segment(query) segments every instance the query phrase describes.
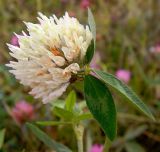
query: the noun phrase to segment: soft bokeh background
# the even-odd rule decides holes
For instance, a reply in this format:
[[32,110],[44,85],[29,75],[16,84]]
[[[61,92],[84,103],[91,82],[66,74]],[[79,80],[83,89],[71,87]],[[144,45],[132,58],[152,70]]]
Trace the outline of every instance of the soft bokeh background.
[[[26,128],[25,123],[27,121],[58,119],[50,112],[51,105],[44,105],[39,101],[34,99],[27,94],[29,88],[24,87],[19,84],[4,65],[11,59],[6,43],[12,43],[16,45],[16,40],[13,33],[21,34],[21,31],[26,29],[23,21],[37,22],[37,11],[42,12],[48,16],[54,13],[58,16],[62,16],[66,10],[70,15],[78,18],[83,25],[87,23],[87,9],[88,5],[92,9],[97,25],[97,52],[92,64],[92,66],[112,73],[129,85],[143,100],[150,108],[156,118],[155,122],[151,121],[132,107],[125,98],[116,95],[118,93],[113,90],[118,112],[118,131],[117,136],[111,148],[111,152],[160,152],[160,65],[160,0],[92,0],[6,0],[0,0],[0,87],[0,130],[5,129],[5,139],[3,147],[0,152],[46,152],[51,150],[44,145]],[[75,137],[70,126],[62,126],[58,127],[48,127],[42,128],[55,139],[75,150],[76,146]],[[87,129],[91,131],[85,134],[85,138],[95,144],[103,144],[104,140],[104,134],[96,122],[92,120],[87,122]],[[80,83],[75,86],[79,102],[83,100],[83,90]],[[67,93],[61,98],[64,99]]]

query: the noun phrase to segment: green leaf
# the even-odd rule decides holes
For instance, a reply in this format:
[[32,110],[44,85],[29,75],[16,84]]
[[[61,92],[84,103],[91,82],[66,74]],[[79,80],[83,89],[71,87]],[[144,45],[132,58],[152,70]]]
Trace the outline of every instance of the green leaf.
[[88,23],[91,31],[93,35],[94,41],[95,44],[96,36],[96,26],[95,22],[94,17],[89,7],[88,10]]
[[71,111],[72,112],[76,102],[76,95],[75,91],[71,91],[66,99],[65,103],[66,101],[66,110]]
[[116,111],[114,102],[111,94],[109,90],[105,84],[101,81],[93,76],[89,75],[87,75],[85,76],[84,85],[84,90],[86,102],[89,109],[93,115],[96,120],[97,120],[107,136],[108,136],[109,139],[112,140],[115,138],[116,132]]
[[66,120],[71,120],[73,118],[74,114],[73,113],[62,108],[56,107],[54,107],[53,112],[54,114]]
[[124,137],[126,140],[132,140],[137,137],[141,135],[147,128],[147,125],[144,125],[140,126],[136,128],[135,127],[131,129],[129,129],[126,133]]
[[146,115],[152,119],[154,120],[154,118],[150,110],[149,109],[141,100],[129,87],[114,76],[112,74],[103,72],[104,71],[95,70],[94,68],[93,72],[103,81],[107,84],[111,86],[117,90],[131,101],[132,104],[133,102],[133,106],[134,105]]
[[74,120],[75,121],[79,122],[80,121],[93,118],[92,114],[90,113],[84,113],[86,114],[82,114],[75,117]]
[[52,139],[45,133],[39,129],[39,128],[32,124],[28,123],[26,124],[29,129],[33,132],[33,135],[34,133],[36,137],[49,147],[57,152],[72,152],[69,148],[57,142]]
[[94,18],[92,13],[90,9],[88,7],[88,23],[93,36],[93,39],[87,49],[86,53],[85,60],[84,59],[85,64],[89,64],[91,61],[94,55],[96,44],[96,26]]
[[94,42],[92,39],[91,43],[87,49],[85,57],[85,64],[86,64],[90,63],[94,55],[94,50],[95,44],[94,46]]
[[67,122],[53,121],[40,121],[36,122],[36,124],[44,126],[49,126],[62,125],[72,124],[72,122]]
[[63,100],[58,99],[54,100],[52,103],[51,101],[52,108],[57,107],[64,108],[65,106],[65,101]]
[[126,151],[129,152],[145,152],[145,149],[138,143],[134,141],[130,142],[127,142],[125,145]]
[[2,148],[4,141],[5,133],[5,129],[1,129],[3,130],[0,130],[0,150]]

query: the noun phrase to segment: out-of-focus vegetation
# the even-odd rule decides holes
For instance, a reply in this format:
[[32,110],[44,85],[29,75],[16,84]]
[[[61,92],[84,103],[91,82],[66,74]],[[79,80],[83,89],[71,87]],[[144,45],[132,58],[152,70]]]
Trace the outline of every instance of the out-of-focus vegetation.
[[[130,72],[131,76],[128,83],[150,108],[156,118],[155,122],[151,121],[129,105],[124,101],[128,99],[117,97],[117,92],[114,93],[114,97],[116,101],[118,114],[118,130],[117,137],[113,143],[110,151],[117,152],[160,152],[160,76],[160,4],[160,0],[118,0],[90,0],[89,6],[92,10],[96,21],[97,29],[97,51],[100,56],[100,61],[97,56],[94,62],[98,62],[98,68],[116,74],[117,70],[124,69]],[[87,16],[86,7],[82,6],[82,0],[0,0],[0,85],[0,152],[46,152],[50,150],[37,139],[26,127],[24,123],[18,123],[13,116],[12,110],[16,103],[22,100],[26,101],[34,106],[34,118],[30,120],[40,120],[59,119],[49,112],[52,107],[49,105],[44,105],[39,101],[28,95],[29,88],[24,87],[19,84],[12,75],[8,73],[8,68],[4,66],[10,59],[6,43],[10,43],[14,32],[21,35],[21,31],[25,29],[23,21],[37,22],[36,18],[38,10],[49,16],[54,13],[58,16],[62,16],[66,10],[70,15],[78,18],[82,23],[86,24]],[[73,130],[66,126],[62,126],[58,127],[51,127],[45,128],[46,132],[56,140],[68,146],[72,149],[76,149],[75,138],[73,134]],[[87,142],[92,141],[92,143],[103,144],[104,140],[104,134],[95,121],[86,122],[88,133],[86,130]],[[74,86],[78,97],[77,102],[83,101],[83,94],[82,85],[78,83]],[[61,98],[63,99],[66,97],[67,93]]]

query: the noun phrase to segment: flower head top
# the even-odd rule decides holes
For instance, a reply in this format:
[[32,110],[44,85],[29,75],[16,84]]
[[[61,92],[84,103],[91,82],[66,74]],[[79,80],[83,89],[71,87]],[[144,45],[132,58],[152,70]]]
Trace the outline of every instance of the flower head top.
[[39,24],[27,23],[25,21],[29,35],[22,31],[23,35],[17,35],[19,42],[19,46],[20,47],[8,44],[8,46],[11,52],[10,55],[18,61],[11,61],[6,65],[13,69],[9,71],[14,74],[16,78],[20,80],[23,85],[30,86],[32,89],[30,93],[36,97],[34,98],[42,98],[44,104],[46,103],[62,95],[62,94],[66,89],[69,84],[70,79],[73,73],[76,74],[80,69],[80,62],[84,57],[86,53],[87,49],[91,42],[92,38],[92,34],[90,31],[88,26],[85,27],[79,23],[77,19],[68,15],[66,12],[65,15],[59,19],[54,15],[48,18],[40,12],[38,19],[40,23]]

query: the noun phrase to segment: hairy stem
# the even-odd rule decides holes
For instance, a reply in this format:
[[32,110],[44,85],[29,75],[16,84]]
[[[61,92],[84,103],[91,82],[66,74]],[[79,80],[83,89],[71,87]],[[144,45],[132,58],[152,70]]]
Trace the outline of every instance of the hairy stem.
[[103,151],[104,152],[109,152],[110,147],[111,145],[111,141],[107,138],[109,137],[106,137],[104,146]]
[[83,152],[83,138],[84,130],[84,126],[81,124],[77,124],[73,126],[77,140],[78,150],[78,152]]

